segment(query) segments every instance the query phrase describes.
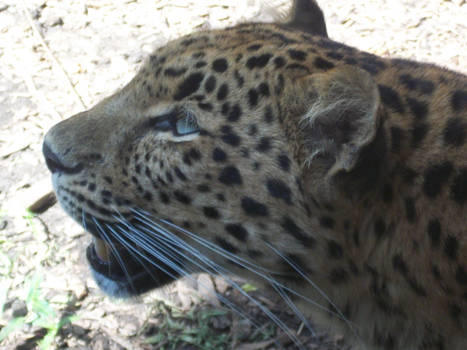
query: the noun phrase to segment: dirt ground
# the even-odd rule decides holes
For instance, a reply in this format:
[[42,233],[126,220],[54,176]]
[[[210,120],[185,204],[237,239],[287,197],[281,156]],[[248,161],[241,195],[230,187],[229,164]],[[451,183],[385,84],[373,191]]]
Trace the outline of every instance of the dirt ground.
[[[147,54],[166,41],[195,30],[226,26],[253,19],[267,21],[288,8],[289,1],[266,1],[267,6],[256,0],[227,1],[101,0],[0,0],[0,300],[0,349],[58,348],[67,349],[287,349],[297,348],[285,335],[240,293],[222,282],[203,275],[176,283],[170,287],[129,302],[110,300],[102,295],[91,278],[86,266],[84,250],[90,238],[55,205],[44,213],[34,217],[26,212],[26,208],[51,189],[50,178],[41,155],[41,142],[46,131],[56,123],[92,105],[130,80]],[[321,0],[331,38],[379,55],[400,57],[432,62],[467,74],[467,4],[465,0]],[[245,290],[277,313],[307,349],[347,349],[341,336],[309,333],[290,312],[286,312],[273,296],[262,294],[251,285],[243,285]],[[221,305],[216,292],[244,306],[249,319],[241,318]]]

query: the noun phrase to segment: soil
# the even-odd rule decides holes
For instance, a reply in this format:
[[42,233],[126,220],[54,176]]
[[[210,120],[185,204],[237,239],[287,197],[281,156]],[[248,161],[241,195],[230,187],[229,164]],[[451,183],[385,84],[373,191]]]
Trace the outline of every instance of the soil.
[[[147,55],[166,41],[195,30],[223,27],[250,20],[270,21],[288,10],[289,1],[269,1],[267,7],[256,0],[227,1],[101,0],[8,0],[0,2],[0,327],[0,340],[16,319],[18,327],[0,342],[1,349],[34,349],[41,340],[46,348],[86,349],[291,349],[296,347],[248,298],[222,281],[202,275],[180,281],[166,288],[135,300],[123,302],[103,296],[89,275],[84,256],[84,247],[89,243],[90,237],[56,205],[38,216],[31,216],[25,210],[39,198],[51,191],[50,177],[41,154],[41,142],[46,131],[56,123],[94,104],[129,81]],[[336,40],[379,55],[394,56],[432,62],[467,74],[467,4],[465,0],[440,1],[430,0],[320,0],[326,17],[329,36]],[[249,294],[276,312],[303,344],[303,349],[348,349],[342,337],[308,330],[272,295],[267,295],[246,286]],[[220,304],[218,293],[243,306],[248,318],[239,317]],[[48,346],[43,339],[47,333],[51,338]],[[69,323],[66,316],[76,315]]]

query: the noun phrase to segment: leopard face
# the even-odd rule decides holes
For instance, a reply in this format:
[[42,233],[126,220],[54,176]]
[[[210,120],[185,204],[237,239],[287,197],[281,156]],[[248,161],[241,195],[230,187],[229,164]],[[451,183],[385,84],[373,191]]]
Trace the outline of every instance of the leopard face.
[[[303,312],[312,314],[323,324],[344,328],[362,349],[462,349],[467,342],[467,237],[466,226],[467,178],[467,77],[432,65],[381,58],[329,40],[320,11],[313,2],[296,1],[295,10],[308,3],[308,11],[296,11],[287,24],[243,24],[228,29],[198,32],[171,42],[155,51],[128,85],[89,110],[60,123],[50,130],[44,141],[44,153],[58,198],[65,211],[97,238],[87,249],[88,259],[99,286],[111,295],[124,296],[139,294],[196,271],[237,275],[287,290]],[[322,25],[307,27],[300,16],[320,18]],[[322,306],[325,311],[313,307],[309,299]]]

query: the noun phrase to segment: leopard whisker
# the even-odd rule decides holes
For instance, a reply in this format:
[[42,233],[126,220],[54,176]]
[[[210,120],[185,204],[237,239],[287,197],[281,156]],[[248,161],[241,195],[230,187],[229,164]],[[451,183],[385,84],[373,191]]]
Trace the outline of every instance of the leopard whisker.
[[134,290],[136,290],[135,287],[132,282],[130,275],[126,266],[115,245],[109,237],[107,233],[95,217],[92,217],[92,220],[100,234],[102,238],[110,248],[117,261],[125,275],[126,279],[128,280],[130,287]]
[[[170,246],[171,240],[169,239],[161,240],[161,236],[151,237],[156,238],[160,242],[146,240],[147,236],[138,231],[138,228],[133,227],[126,223],[127,228],[131,231],[132,235],[130,235],[124,230],[120,231],[135,243],[140,244],[143,249],[150,254],[160,260],[168,266],[170,262],[170,267],[178,272],[180,276],[184,276],[194,280],[189,271],[186,270],[172,262],[173,257],[178,254],[185,258],[190,258],[190,261],[198,266],[203,271],[211,275],[214,273],[192,259],[192,257],[181,253],[177,248],[181,248],[184,250],[191,250],[189,245],[180,246],[179,242],[173,241],[174,245]],[[236,283],[227,277],[227,275],[219,271],[219,266],[215,264],[205,257],[203,257],[208,263],[215,274],[220,275],[231,285],[254,303],[283,331],[284,331],[299,348],[302,349],[301,343],[286,325],[266,307],[249,295]],[[217,292],[216,297],[230,309],[244,319],[248,320],[257,330],[262,327],[255,322],[235,304]],[[127,248],[138,254],[149,263],[160,269],[176,280],[176,277],[164,268],[153,261],[144,255],[134,247],[126,242],[118,233],[113,230],[119,242]],[[133,234],[137,234],[141,238],[136,241]],[[150,247],[156,249],[149,249],[148,245],[155,245],[158,243],[156,247]],[[198,252],[196,258],[200,260]],[[171,234],[168,230],[165,234]],[[162,245],[166,245],[165,249]]]
[[[187,235],[193,240],[197,243],[204,247],[209,249],[214,252],[244,268],[248,268],[250,266],[255,269],[260,270],[266,273],[270,273],[274,274],[278,272],[267,269],[235,255],[213,243],[200,237],[200,236],[195,234],[180,227],[166,220],[162,219],[156,219],[164,224],[174,228],[178,231]],[[134,218],[138,220],[142,219],[142,223],[143,223],[155,228],[154,225],[156,225],[160,229],[164,229],[162,225],[157,225],[154,221],[149,218],[150,214],[145,212],[141,210],[132,209],[132,212],[138,215]],[[180,242],[184,242],[181,239]]]
[[[288,287],[278,282],[272,277],[256,270],[252,269],[238,261],[238,257],[233,254],[229,260],[239,265],[269,282],[276,284],[285,290],[313,305],[318,308],[327,312],[337,317],[342,318],[339,314],[310,299]],[[160,220],[165,224],[175,228],[181,232],[187,235],[198,243],[203,244],[207,244],[204,246],[216,252],[219,250],[229,253],[221,248],[210,242],[190,232],[171,223],[164,220]],[[250,265],[256,266],[254,263]],[[261,269],[269,271],[263,268]],[[272,273],[273,276],[276,273]]]
[[[203,271],[209,274],[214,274],[219,275],[234,288],[247,298],[267,316],[296,344],[298,348],[302,349],[302,345],[300,341],[292,332],[282,320],[281,320],[265,306],[242,289],[240,285],[227,276],[232,273],[223,267],[215,263],[197,250],[189,245],[162,226],[159,225],[152,221],[150,221],[152,224],[150,228],[141,227],[145,232],[150,234],[152,238],[156,239],[161,243],[161,237],[153,233],[157,232],[168,238],[165,242],[170,242],[174,244],[172,249],[174,253],[188,259]],[[271,278],[248,267],[245,267],[250,269],[253,272],[273,282]],[[139,229],[126,222],[125,226],[130,229],[131,227],[133,233]],[[188,256],[175,248],[180,248],[193,256]],[[206,265],[203,265],[192,259],[194,257]],[[160,259],[159,252],[158,250],[154,256]],[[181,228],[175,225],[173,226],[180,231]],[[218,252],[211,247],[207,247],[216,252]],[[221,302],[225,300],[224,296],[222,298]],[[147,249],[145,245],[142,249]],[[259,329],[259,325],[254,326]],[[223,249],[222,248],[215,246],[219,249]],[[165,220],[158,220],[162,222]],[[172,259],[173,254],[170,255]],[[148,253],[152,254],[149,250]],[[228,306],[231,307],[232,303]],[[147,221],[145,224],[149,224]]]
[[361,344],[363,349],[365,349],[365,346],[358,333],[350,321],[343,313],[340,309],[322,289],[314,282],[309,277],[306,273],[289,258],[283,254],[275,247],[271,244],[267,242],[265,243],[272,251],[283,259],[290,266],[304,279],[333,307],[342,320],[346,323],[352,333]]
[[276,283],[271,283],[271,285],[278,295],[284,300],[287,305],[292,311],[301,321],[312,335],[316,337],[316,333],[313,328],[309,322],[305,317],[301,311],[300,311],[284,289],[278,284]]

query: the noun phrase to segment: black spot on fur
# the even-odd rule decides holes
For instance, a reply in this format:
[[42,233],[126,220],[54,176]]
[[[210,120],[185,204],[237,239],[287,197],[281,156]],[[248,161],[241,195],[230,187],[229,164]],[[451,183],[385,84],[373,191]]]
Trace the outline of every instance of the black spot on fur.
[[232,131],[230,127],[222,127],[222,130],[223,134],[221,139],[226,143],[230,145],[235,147],[239,145],[240,143],[240,137]]
[[197,190],[202,193],[207,193],[211,191],[210,187],[206,184],[201,184],[197,186]]
[[338,60],[341,60],[344,56],[340,53],[332,51],[328,52],[327,51],[326,56],[328,56],[330,58]]
[[277,69],[282,68],[286,63],[285,59],[283,57],[279,56],[274,58],[274,64],[276,68]]
[[406,276],[408,273],[408,269],[406,264],[401,255],[402,254],[397,254],[393,256],[392,263],[394,269],[402,274]]
[[202,102],[198,103],[198,107],[203,110],[207,111],[211,111],[213,108],[212,104],[208,103],[200,103]]
[[269,124],[274,120],[274,116],[272,110],[273,109],[269,106],[268,105],[265,109],[264,114],[264,118],[265,122]]
[[226,224],[225,228],[227,232],[238,240],[242,242],[246,242],[248,235],[248,231],[240,224]]
[[386,64],[380,60],[377,56],[369,54],[367,54],[362,58],[360,58],[359,62],[359,66],[371,74],[374,75],[378,74],[380,71],[386,68]]
[[223,249],[233,254],[237,254],[239,253],[239,249],[234,246],[222,237],[216,237],[215,240],[218,245]]
[[226,161],[227,157],[227,155],[223,150],[218,147],[216,147],[213,151],[213,160],[217,162],[222,162]]
[[260,259],[263,255],[262,251],[251,249],[247,251],[247,255],[254,260]]
[[271,139],[268,137],[262,137],[256,148],[259,151],[264,153],[265,152],[269,151],[271,148]]
[[259,50],[262,46],[261,44],[254,44],[252,45],[247,47],[247,50],[250,51],[255,51]]
[[425,103],[420,101],[413,98],[407,98],[407,102],[410,109],[412,113],[415,117],[417,120],[421,120],[425,119],[428,113],[428,105]]
[[378,344],[378,349],[385,350],[394,350],[395,348],[395,339],[393,335],[389,333],[389,334],[384,333],[375,328],[374,332],[374,336],[377,346]]
[[417,91],[423,94],[430,95],[434,90],[435,87],[432,81],[415,78],[408,74],[402,74],[399,79],[402,84],[405,85],[407,89]]
[[196,63],[194,67],[198,69],[206,66],[208,64],[204,61],[200,61],[196,62]]
[[237,104],[235,104],[231,109],[229,113],[228,114],[228,121],[233,122],[234,122],[238,121],[242,114],[242,112],[241,107]]
[[320,57],[317,57],[313,62],[315,67],[319,69],[326,70],[328,70],[334,68],[335,66],[333,63],[326,60]]
[[396,112],[401,114],[404,113],[404,107],[400,99],[399,95],[395,90],[388,86],[382,85],[378,85],[378,86],[382,102]]
[[213,61],[212,66],[213,70],[217,72],[222,73],[226,71],[228,67],[227,59],[221,58]]
[[455,321],[453,322],[459,323],[460,320],[459,319],[462,313],[462,310],[460,306],[455,304],[451,304],[449,307],[449,311],[451,318]]
[[344,61],[346,64],[351,65],[356,65],[358,62],[355,58],[351,57],[347,57],[349,58],[345,58]]
[[462,111],[466,109],[467,109],[467,91],[462,90],[458,90],[453,93],[451,101],[452,107],[454,111]]
[[190,149],[187,154],[190,158],[196,161],[200,160],[202,157],[200,152],[195,148],[190,148]]
[[464,267],[459,265],[456,271],[456,281],[461,285],[466,286],[467,284],[467,273]]
[[306,66],[301,64],[295,63],[291,63],[293,64],[288,64],[286,67],[286,69],[292,70],[296,70],[303,71],[303,73],[308,74],[310,74],[310,69]]
[[283,91],[284,90],[285,80],[282,74],[280,74],[277,78],[277,83],[274,89],[274,91],[276,95],[280,95]]
[[349,276],[346,270],[342,268],[336,268],[332,270],[329,276],[331,283],[336,284],[340,284],[344,283],[348,281]]
[[256,106],[258,102],[259,96],[257,91],[255,91],[257,90],[253,88],[248,91],[248,99],[250,108],[252,108]]
[[328,255],[328,256],[333,259],[341,259],[343,256],[343,249],[341,245],[335,241],[329,239],[327,247]]
[[425,122],[415,126],[412,130],[412,147],[416,148],[425,137],[428,131],[428,126]]
[[241,204],[242,208],[247,215],[252,216],[267,216],[268,214],[268,210],[266,206],[250,197],[243,197],[241,201]]
[[407,219],[409,222],[413,222],[414,221],[416,216],[416,212],[415,203],[413,198],[408,197],[406,198],[405,199],[405,203],[406,215]]
[[438,219],[431,219],[428,224],[427,232],[429,237],[431,241],[432,247],[439,247],[441,236],[441,227],[440,223]]
[[207,93],[211,93],[215,89],[216,85],[216,78],[214,76],[210,76],[206,81],[204,85],[205,89]]
[[247,61],[246,64],[246,66],[250,69],[258,68],[262,68],[266,66],[272,56],[271,54],[262,54],[264,55],[250,57]]
[[292,193],[290,189],[282,180],[276,179],[268,179],[266,183],[266,186],[269,192],[269,193],[272,197],[281,199],[288,204],[291,205],[292,203],[291,196],[292,198]]
[[456,201],[459,205],[462,205],[466,203],[467,199],[467,168],[462,168],[464,169],[461,169],[459,174],[455,177],[453,183],[451,187],[451,198]]
[[269,85],[268,84],[263,82],[258,87],[258,91],[260,95],[266,96],[266,97],[270,95]]
[[451,259],[456,261],[458,253],[459,247],[459,242],[457,238],[453,236],[448,236],[445,241],[444,244],[444,250],[445,254]]
[[431,167],[426,171],[424,181],[423,188],[426,195],[432,198],[436,197],[440,193],[442,189],[443,184],[448,180],[453,170],[453,166],[450,162],[447,162],[437,165]]
[[192,45],[192,44],[197,42],[197,40],[193,38],[189,38],[184,40],[180,43],[181,45],[186,47]]
[[221,110],[221,114],[225,116],[228,116],[228,114],[230,110],[230,103],[228,102],[226,102],[222,104]]
[[253,136],[257,134],[258,130],[258,128],[256,124],[251,124],[250,126],[249,124],[248,130],[247,132],[249,136]]
[[219,212],[216,208],[210,206],[207,206],[203,207],[203,212],[206,217],[213,219],[217,219],[221,216]]
[[160,199],[163,204],[168,204],[170,201],[169,196],[165,193],[161,191],[159,194]]
[[237,69],[236,71],[235,69],[234,73],[234,77],[237,82],[238,89],[242,87],[244,83],[244,79],[240,74]]
[[306,52],[299,50],[289,49],[288,52],[289,56],[293,59],[299,61],[303,61],[305,60],[307,55]]
[[375,222],[374,226],[374,230],[375,234],[378,238],[380,238],[385,234],[386,230],[386,225],[382,218],[378,218]]
[[448,121],[443,133],[444,139],[445,144],[453,146],[458,147],[462,146],[465,142],[467,135],[467,123],[460,118],[456,117],[457,118],[452,118]]
[[174,99],[178,101],[192,94],[198,90],[204,77],[204,74],[197,72],[198,73],[193,73],[188,76],[178,87],[177,91],[174,96]]
[[224,84],[221,85],[217,93],[217,99],[220,101],[226,98],[228,94],[228,85],[224,83]]
[[411,185],[414,183],[414,179],[416,178],[418,174],[413,170],[407,167],[403,167],[401,170],[401,174],[403,179],[406,183]]
[[232,166],[227,166],[221,170],[218,180],[222,183],[228,185],[241,185],[243,181],[241,176],[240,173],[236,167]]
[[282,170],[286,171],[287,173],[290,169],[290,160],[288,156],[284,154],[280,155],[277,158],[278,163]]
[[335,224],[335,222],[333,218],[326,216],[324,216],[320,218],[320,225],[328,229],[330,229],[334,228]]
[[191,203],[192,199],[189,196],[182,192],[178,190],[177,190],[173,192],[173,193],[176,199],[180,202],[187,205]]
[[382,197],[384,202],[387,203],[391,203],[393,199],[393,190],[390,184],[385,184],[383,188]]
[[308,247],[308,248],[313,246],[315,242],[314,238],[308,235],[290,218],[286,216],[287,217],[284,217],[281,223],[282,228],[289,234],[299,241],[300,242],[306,247]]
[[177,77],[182,75],[188,70],[185,68],[180,68],[170,67],[164,70],[164,75],[170,77]]
[[400,151],[402,139],[403,137],[403,132],[401,128],[397,127],[391,127],[390,131],[391,133],[391,148],[394,153],[396,153]]
[[187,180],[187,178],[183,172],[177,167],[175,167],[174,170],[176,175],[180,180],[185,181]]

